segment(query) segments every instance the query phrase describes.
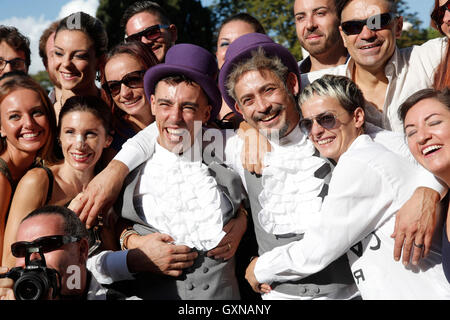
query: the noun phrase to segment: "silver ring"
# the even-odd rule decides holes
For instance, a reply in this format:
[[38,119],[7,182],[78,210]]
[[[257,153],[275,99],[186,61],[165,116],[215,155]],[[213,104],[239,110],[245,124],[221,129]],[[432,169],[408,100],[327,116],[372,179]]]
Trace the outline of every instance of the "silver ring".
[[228,250],[231,250],[231,244],[229,243],[227,243],[228,247]]
[[422,249],[424,246],[424,244],[417,244],[414,242],[413,241],[413,245],[418,248]]

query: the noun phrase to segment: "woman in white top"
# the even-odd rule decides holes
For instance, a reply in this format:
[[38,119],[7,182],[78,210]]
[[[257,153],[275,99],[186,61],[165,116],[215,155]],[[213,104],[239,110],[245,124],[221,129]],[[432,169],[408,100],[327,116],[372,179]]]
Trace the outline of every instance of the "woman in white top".
[[270,283],[301,279],[324,268],[342,254],[347,253],[354,278],[363,299],[450,299],[450,287],[444,276],[439,249],[441,243],[431,249],[429,254],[416,265],[410,263],[406,266],[394,261],[392,254],[395,240],[391,236],[394,226],[396,213],[421,183],[421,170],[411,162],[393,153],[364,134],[364,111],[362,107],[364,100],[362,93],[352,81],[345,77],[327,75],[305,88],[299,99],[303,118],[300,122],[300,127],[309,137],[322,156],[329,158],[337,163],[330,182],[328,195],[323,202],[320,212],[316,212],[306,228],[304,239],[273,250],[252,261],[247,272],[247,277],[254,288],[256,282],[261,284],[261,290],[270,294]]

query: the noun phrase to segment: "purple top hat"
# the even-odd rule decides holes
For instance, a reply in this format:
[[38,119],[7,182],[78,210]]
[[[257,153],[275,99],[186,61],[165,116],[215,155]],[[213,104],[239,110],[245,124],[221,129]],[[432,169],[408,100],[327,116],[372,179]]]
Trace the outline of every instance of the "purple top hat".
[[156,85],[162,78],[173,75],[178,75],[182,74],[197,83],[205,92],[212,107],[210,119],[215,119],[220,111],[222,100],[220,92],[217,85],[218,64],[215,58],[210,52],[203,48],[192,44],[177,44],[170,48],[167,53],[165,58],[165,62],[152,67],[144,74],[144,90],[149,102],[152,94],[154,94]]
[[269,56],[278,56],[288,69],[290,71],[296,74],[300,83],[300,73],[296,59],[285,47],[276,43],[267,35],[259,33],[252,33],[241,36],[230,44],[226,52],[225,58],[225,62],[222,67],[219,74],[219,87],[225,101],[232,110],[236,113],[235,106],[235,101],[228,93],[225,84],[229,74],[231,73],[235,66],[237,64],[242,61],[251,57],[251,53],[260,47],[264,49],[265,53]]

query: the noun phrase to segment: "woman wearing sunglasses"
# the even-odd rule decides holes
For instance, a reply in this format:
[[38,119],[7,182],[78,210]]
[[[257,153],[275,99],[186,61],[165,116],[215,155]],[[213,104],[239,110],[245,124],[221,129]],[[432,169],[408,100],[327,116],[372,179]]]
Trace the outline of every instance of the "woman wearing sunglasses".
[[[431,89],[425,89],[417,92],[404,102],[399,110],[399,116],[403,122],[407,142],[413,156],[420,164],[439,178],[449,187],[450,183],[450,91],[448,87],[441,90]],[[445,226],[443,229],[442,244],[443,264],[447,279],[450,283],[450,242],[448,241],[450,232],[450,224],[448,211],[449,207],[449,197],[447,193],[447,197],[441,202],[443,210],[443,217],[447,217]]]
[[30,212],[45,205],[67,205],[77,194],[83,190],[101,168],[98,167],[103,150],[111,144],[112,140],[110,122],[111,124],[111,112],[102,99],[94,96],[75,96],[68,99],[60,111],[58,126],[58,139],[64,158],[61,162],[47,167],[35,168],[27,172],[18,184],[16,192],[12,201],[4,239],[3,265],[14,266],[15,260],[11,253],[10,246],[15,240],[17,230],[22,219]]
[[54,61],[58,80],[61,85],[61,93],[59,97],[56,97],[55,110],[57,116],[62,106],[68,98],[77,95],[88,96],[86,95],[100,96],[100,91],[95,84],[96,74],[107,50],[108,42],[107,34],[101,21],[83,12],[77,12],[61,20],[55,34],[54,45]]
[[158,60],[151,50],[143,43],[135,41],[122,43],[113,48],[108,54],[106,58],[106,62],[101,72],[102,87],[104,91],[104,97],[110,106],[113,114],[113,124],[115,132],[114,141],[111,147],[116,152],[120,149],[123,143],[142,129],[146,127],[154,121],[154,117],[151,112],[150,103],[146,98],[143,86],[143,77],[146,71],[151,67],[157,64]]
[[[450,39],[450,0],[435,0],[435,4],[434,9],[431,15],[432,22],[434,27],[438,29],[440,33]],[[447,47],[446,52],[442,60],[435,73],[433,88],[440,90],[450,86],[450,48],[447,40]]]
[[[329,158],[336,163],[329,186],[328,194],[324,199],[320,212],[313,213],[302,240],[294,243],[288,248],[279,247],[259,257],[255,263],[254,274],[266,292],[271,290],[267,283],[284,279],[297,280],[319,271],[343,254],[347,253],[353,275],[363,299],[450,299],[450,288],[443,273],[440,254],[431,250],[426,258],[421,259],[417,264],[409,264],[407,268],[393,259],[392,254],[395,240],[391,237],[395,222],[395,214],[423,182],[423,170],[408,159],[403,158],[373,140],[365,131],[364,102],[364,98],[359,88],[347,77],[326,75],[305,88],[299,99],[303,118],[300,123],[300,127],[313,143],[322,156]],[[261,267],[270,260],[271,270],[259,269],[258,262],[262,259]],[[395,133],[385,132],[394,139]],[[289,264],[279,262],[289,260]]]

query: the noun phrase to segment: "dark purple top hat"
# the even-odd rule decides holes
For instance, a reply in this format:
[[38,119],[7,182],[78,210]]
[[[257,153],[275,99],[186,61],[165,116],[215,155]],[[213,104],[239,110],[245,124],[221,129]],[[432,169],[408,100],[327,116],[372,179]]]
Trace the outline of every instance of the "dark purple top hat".
[[144,74],[144,90],[149,102],[152,94],[154,94],[156,85],[162,78],[173,75],[178,75],[182,74],[197,83],[205,92],[212,107],[210,119],[215,119],[220,111],[222,100],[220,92],[217,85],[218,64],[215,58],[210,52],[203,48],[192,44],[177,44],[170,48],[167,53],[165,58],[165,62],[152,67]]
[[235,101],[228,93],[225,84],[229,74],[231,73],[235,66],[237,64],[243,60],[250,58],[252,52],[258,49],[258,47],[262,47],[268,56],[278,56],[288,69],[290,71],[296,74],[300,83],[300,73],[296,59],[285,47],[276,43],[267,35],[259,33],[251,33],[241,36],[230,44],[226,52],[225,58],[225,62],[222,67],[219,74],[219,87],[225,101],[232,110],[236,113],[235,106]]

